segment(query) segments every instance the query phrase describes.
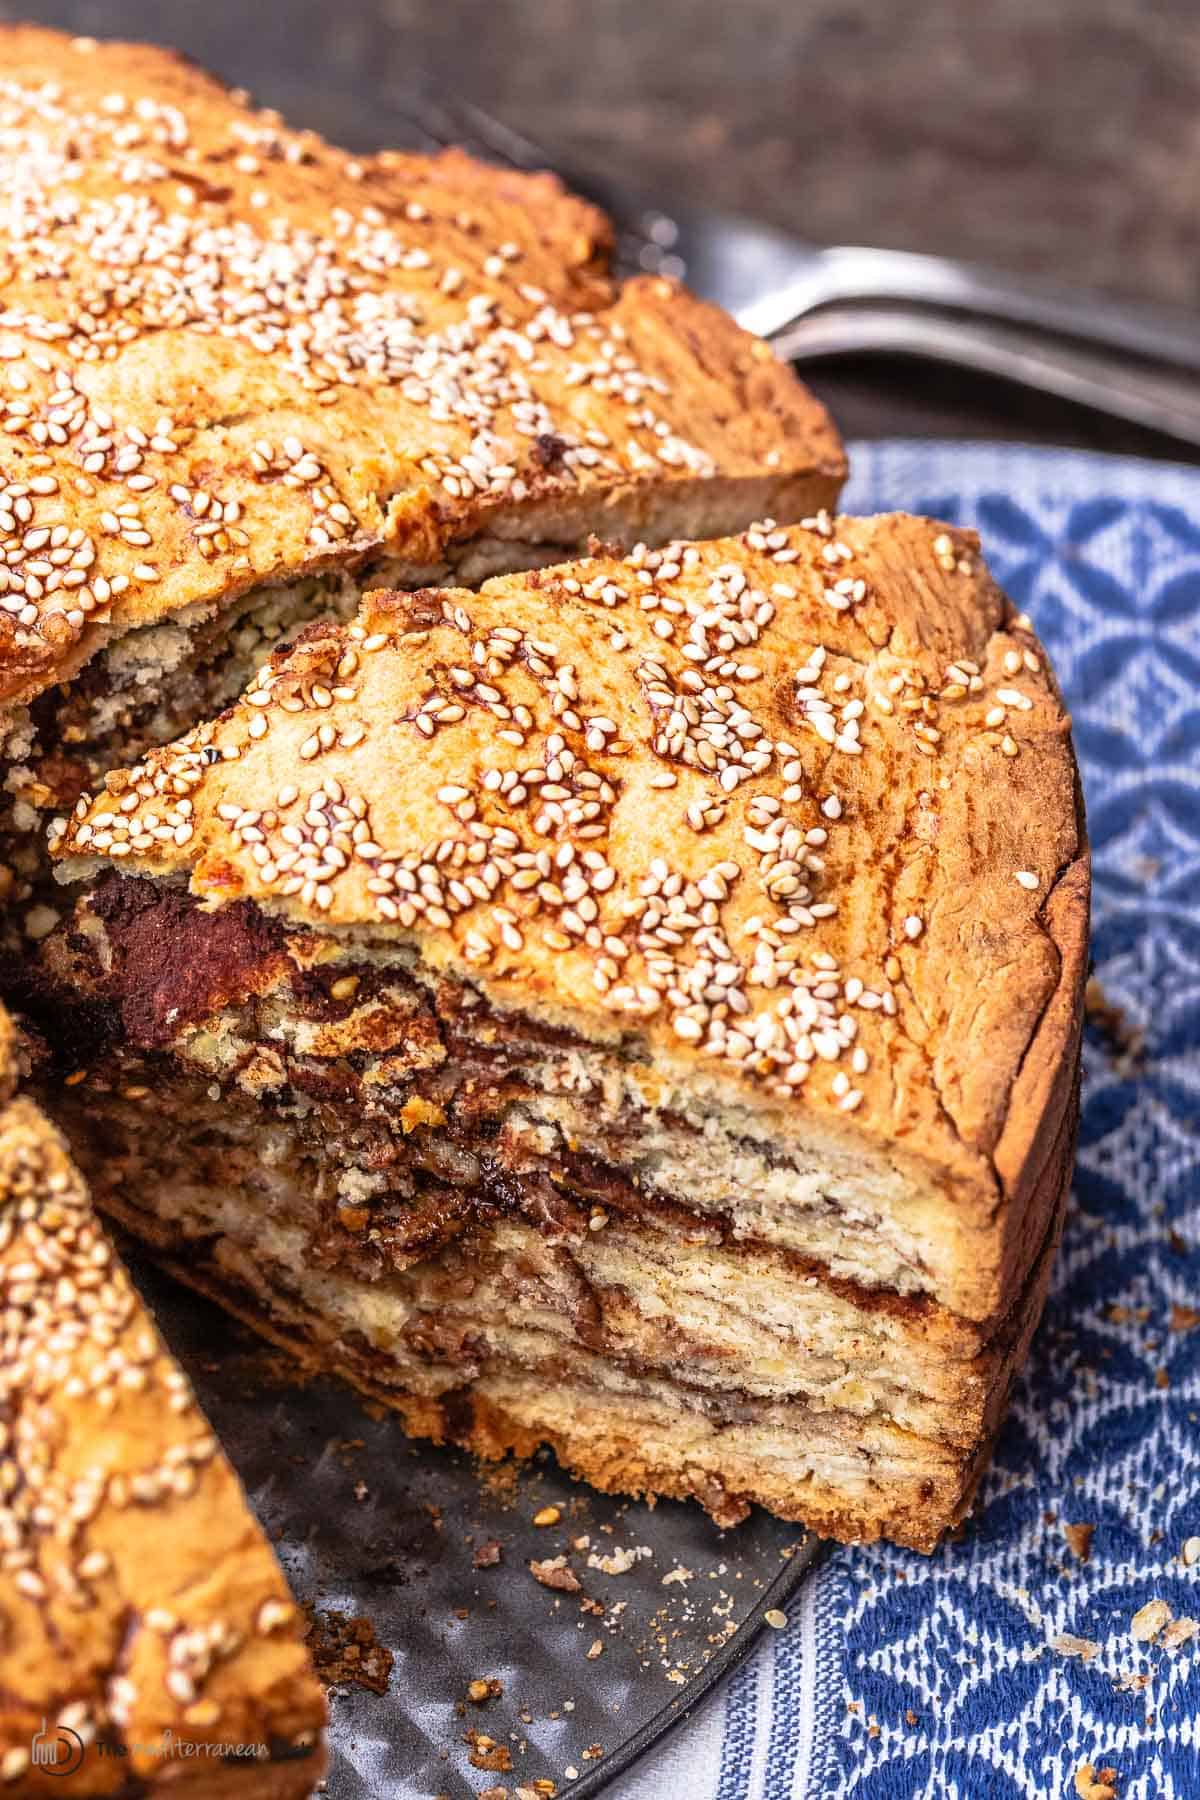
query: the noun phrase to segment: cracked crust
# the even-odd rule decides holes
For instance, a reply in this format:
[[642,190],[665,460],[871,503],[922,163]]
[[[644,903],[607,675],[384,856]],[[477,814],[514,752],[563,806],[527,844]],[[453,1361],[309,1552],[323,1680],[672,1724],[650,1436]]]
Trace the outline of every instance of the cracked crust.
[[[5,1439],[5,1501],[0,1511],[7,1560],[0,1584],[0,1794],[53,1795],[66,1774],[70,1791],[86,1796],[170,1793],[299,1800],[323,1774],[324,1699],[305,1652],[297,1613],[280,1571],[198,1406],[106,1240],[60,1138],[28,1100],[16,1099],[0,1113],[0,1286],[4,1291],[4,1340],[0,1389]],[[186,1761],[150,1750],[169,1735],[201,1745],[268,1743],[269,1760],[231,1763],[194,1750]],[[31,1765],[31,1748],[39,1732],[54,1742],[57,1724],[78,1741],[83,1761],[74,1773]],[[126,1749],[102,1754],[98,1738]]]
[[8,569],[0,610],[0,700],[28,701],[123,632],[179,613],[193,619],[263,584],[388,560],[397,577],[456,565],[458,545],[479,541],[518,566],[547,544],[580,549],[591,534],[623,543],[734,530],[762,511],[790,519],[834,500],[846,472],[840,441],[823,409],[759,341],[671,282],[645,277],[618,289],[611,276],[609,222],[550,177],[487,168],[462,155],[352,157],[251,108],[177,56],[147,47],[68,38],[30,26],[0,26],[0,174],[12,199],[0,245],[0,523]]
[[606,558],[489,583],[478,593],[370,594],[352,627],[317,627],[269,668],[240,706],[82,800],[57,842],[68,879],[112,861],[122,872],[183,880],[209,907],[247,898],[361,952],[363,942],[409,947],[430,975],[450,974],[497,1006],[567,1029],[635,1064],[647,1108],[708,1108],[725,1126],[781,1148],[872,1160],[896,1177],[929,1260],[929,1292],[951,1310],[980,1321],[1003,1315],[1047,1225],[1033,1198],[1075,1077],[1086,938],[1088,869],[1067,715],[1039,645],[982,568],[974,535],[900,515],[755,529],[736,540]]

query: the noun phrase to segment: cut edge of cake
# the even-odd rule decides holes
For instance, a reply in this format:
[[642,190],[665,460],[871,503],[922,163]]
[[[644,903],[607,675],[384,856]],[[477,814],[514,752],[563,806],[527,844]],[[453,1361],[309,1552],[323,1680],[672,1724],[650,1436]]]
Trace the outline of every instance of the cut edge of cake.
[[[53,1796],[68,1775],[73,1793],[116,1794],[137,1781],[138,1791],[291,1800],[308,1795],[324,1773],[326,1702],[304,1647],[303,1621],[228,1461],[102,1229],[61,1137],[28,1097],[11,1098],[16,1060],[8,1057],[8,1097],[0,1116],[0,1285],[2,1289],[3,1499],[0,1503],[0,1585],[6,1627],[0,1645],[0,1792]],[[11,1045],[14,1027],[4,1014],[4,1036]]]
[[[1067,1189],[1074,1130],[1088,895],[1087,851],[1066,714],[1038,643],[985,574],[973,535],[897,515],[855,521],[819,517],[796,529],[767,522],[726,543],[676,545],[494,580],[475,593],[370,594],[350,627],[316,626],[271,662],[237,708],[110,782],[60,824],[56,848],[66,879],[102,876],[43,955],[52,989],[79,1001],[81,1077],[112,1134],[108,1204],[172,1261],[171,1238],[222,1240],[221,1268],[187,1276],[288,1343],[304,1337],[359,1385],[387,1391],[353,1346],[430,1319],[438,1281],[472,1280],[471,1256],[536,1264],[539,1240],[564,1252],[528,1289],[540,1336],[502,1369],[519,1329],[489,1332],[459,1303],[443,1308],[445,1333],[477,1331],[479,1369],[458,1381],[444,1342],[397,1349],[390,1397],[414,1429],[483,1447],[527,1449],[539,1434],[588,1480],[699,1496],[725,1517],[755,1499],[841,1536],[888,1534],[927,1548],[966,1504],[1040,1308]],[[310,1271],[301,1215],[276,1265],[268,1246],[288,1203],[214,1224],[202,1195],[239,1191],[200,1157],[191,1200],[160,1171],[161,1230],[136,1204],[141,1131],[114,1084],[144,1081],[186,1112],[207,1076],[252,1160],[257,1101],[268,1136],[310,1106],[332,1122],[342,1101],[305,1067],[328,1068],[393,1135],[392,1163],[418,1169],[436,1225],[424,1245],[406,1236],[405,1201],[373,1220],[369,1182],[360,1194],[369,1252],[332,1236]],[[837,1268],[827,1245],[786,1236],[788,1182],[801,1217],[829,1198],[829,1241],[872,1243],[908,1228],[907,1274]],[[765,1301],[776,1278],[799,1297],[774,1366],[739,1312],[739,1278]],[[774,1162],[756,1218],[710,1204],[722,1184],[746,1198],[746,1144]],[[576,1208],[591,1178],[580,1151],[627,1183],[596,1226]],[[87,1005],[99,999],[117,1014],[112,1075],[88,1048]],[[678,1357],[650,1316],[673,1258]],[[476,1063],[488,1049],[520,1093],[496,1110]],[[670,1394],[685,1400],[672,1448],[649,1452]],[[357,1168],[330,1122],[316,1158]],[[705,1286],[721,1295],[706,1341],[692,1302]],[[565,1264],[601,1313],[581,1330]],[[805,1464],[805,1433],[829,1480]]]

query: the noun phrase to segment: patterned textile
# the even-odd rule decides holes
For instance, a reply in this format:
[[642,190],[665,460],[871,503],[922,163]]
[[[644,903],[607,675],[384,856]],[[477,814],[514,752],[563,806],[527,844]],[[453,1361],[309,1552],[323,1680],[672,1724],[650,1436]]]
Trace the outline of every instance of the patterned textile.
[[[766,1640],[697,1716],[612,1789],[617,1800],[1075,1800],[1080,1768],[1116,1769],[1119,1800],[1200,1800],[1200,1635],[1188,1640],[1186,1623],[1148,1642],[1131,1634],[1132,1615],[1157,1600],[1178,1620],[1200,1619],[1200,1560],[1188,1567],[1181,1551],[1200,1523],[1200,471],[1082,454],[977,446],[897,443],[856,447],[847,511],[905,507],[978,527],[992,569],[1047,642],[1073,712],[1095,860],[1093,959],[1106,1001],[1146,1035],[1142,1053],[1120,1049],[1121,1026],[1088,1024],[1079,1169],[1051,1301],[974,1514],[961,1538],[928,1559],[892,1548],[838,1552],[792,1601],[789,1628]],[[1070,1549],[1063,1526],[1095,1526],[1086,1562]]]

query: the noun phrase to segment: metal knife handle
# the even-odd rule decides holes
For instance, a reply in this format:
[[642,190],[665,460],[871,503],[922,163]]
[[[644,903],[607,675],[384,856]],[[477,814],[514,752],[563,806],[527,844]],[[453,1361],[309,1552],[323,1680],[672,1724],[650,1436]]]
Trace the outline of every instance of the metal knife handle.
[[760,291],[761,298],[744,311],[741,322],[769,338],[802,313],[826,304],[845,301],[923,305],[1034,328],[1096,346],[1173,364],[1200,374],[1200,318],[1183,309],[1117,300],[1079,292],[1038,278],[1012,278],[974,265],[929,255],[863,247],[835,247],[797,258],[792,276]]
[[1200,380],[1131,363],[1125,356],[1063,342],[1015,326],[891,307],[832,306],[798,319],[772,337],[771,344],[782,361],[808,361],[866,352],[912,355],[995,375],[1167,434],[1193,445],[1200,445]]

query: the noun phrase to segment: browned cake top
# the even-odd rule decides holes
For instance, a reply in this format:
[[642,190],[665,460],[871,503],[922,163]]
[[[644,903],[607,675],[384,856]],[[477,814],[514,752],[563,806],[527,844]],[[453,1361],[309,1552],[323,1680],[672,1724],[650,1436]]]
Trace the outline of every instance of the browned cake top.
[[[983,1173],[1004,1127],[1014,1080],[1061,974],[1060,926],[1050,922],[1061,873],[1083,855],[1068,721],[1039,645],[982,568],[974,535],[899,515],[752,528],[743,538],[595,560],[487,583],[479,593],[370,594],[351,627],[318,626],[268,666],[237,708],[109,782],[59,827],[58,854],[87,863],[110,858],[123,872],[183,877],[212,906],[244,897],[319,928],[413,941],[427,965],[466,977],[495,1002],[599,1038],[648,1048],[665,1079],[716,1080],[720,1091],[790,1121],[819,1115],[940,1163]],[[1086,883],[1066,930],[1074,948],[1085,930]]]
[[[0,1606],[0,1792],[55,1793],[65,1773],[30,1767],[34,1736],[65,1727],[87,1754],[87,1771],[73,1776],[77,1792],[113,1793],[175,1756],[154,1754],[170,1733],[193,1744],[313,1743],[323,1724],[324,1702],[300,1639],[298,1612],[182,1371],[172,1360],[100,1228],[60,1139],[29,1101],[18,1098],[0,1114]],[[128,1755],[101,1755],[97,1738],[126,1748]]]
[[776,479],[782,505],[792,476],[823,470],[834,493],[845,463],[828,417],[768,351],[721,314],[664,280],[639,279],[618,292],[608,275],[608,222],[551,178],[487,169],[462,155],[351,157],[248,106],[177,57],[151,48],[73,40],[31,27],[0,27],[0,283],[0,700],[28,696],[75,667],[112,632],[290,573],[358,559],[382,546],[429,566],[450,543],[484,533],[554,537],[555,515],[589,497],[599,535],[614,493],[636,514],[639,494],[751,475]]

